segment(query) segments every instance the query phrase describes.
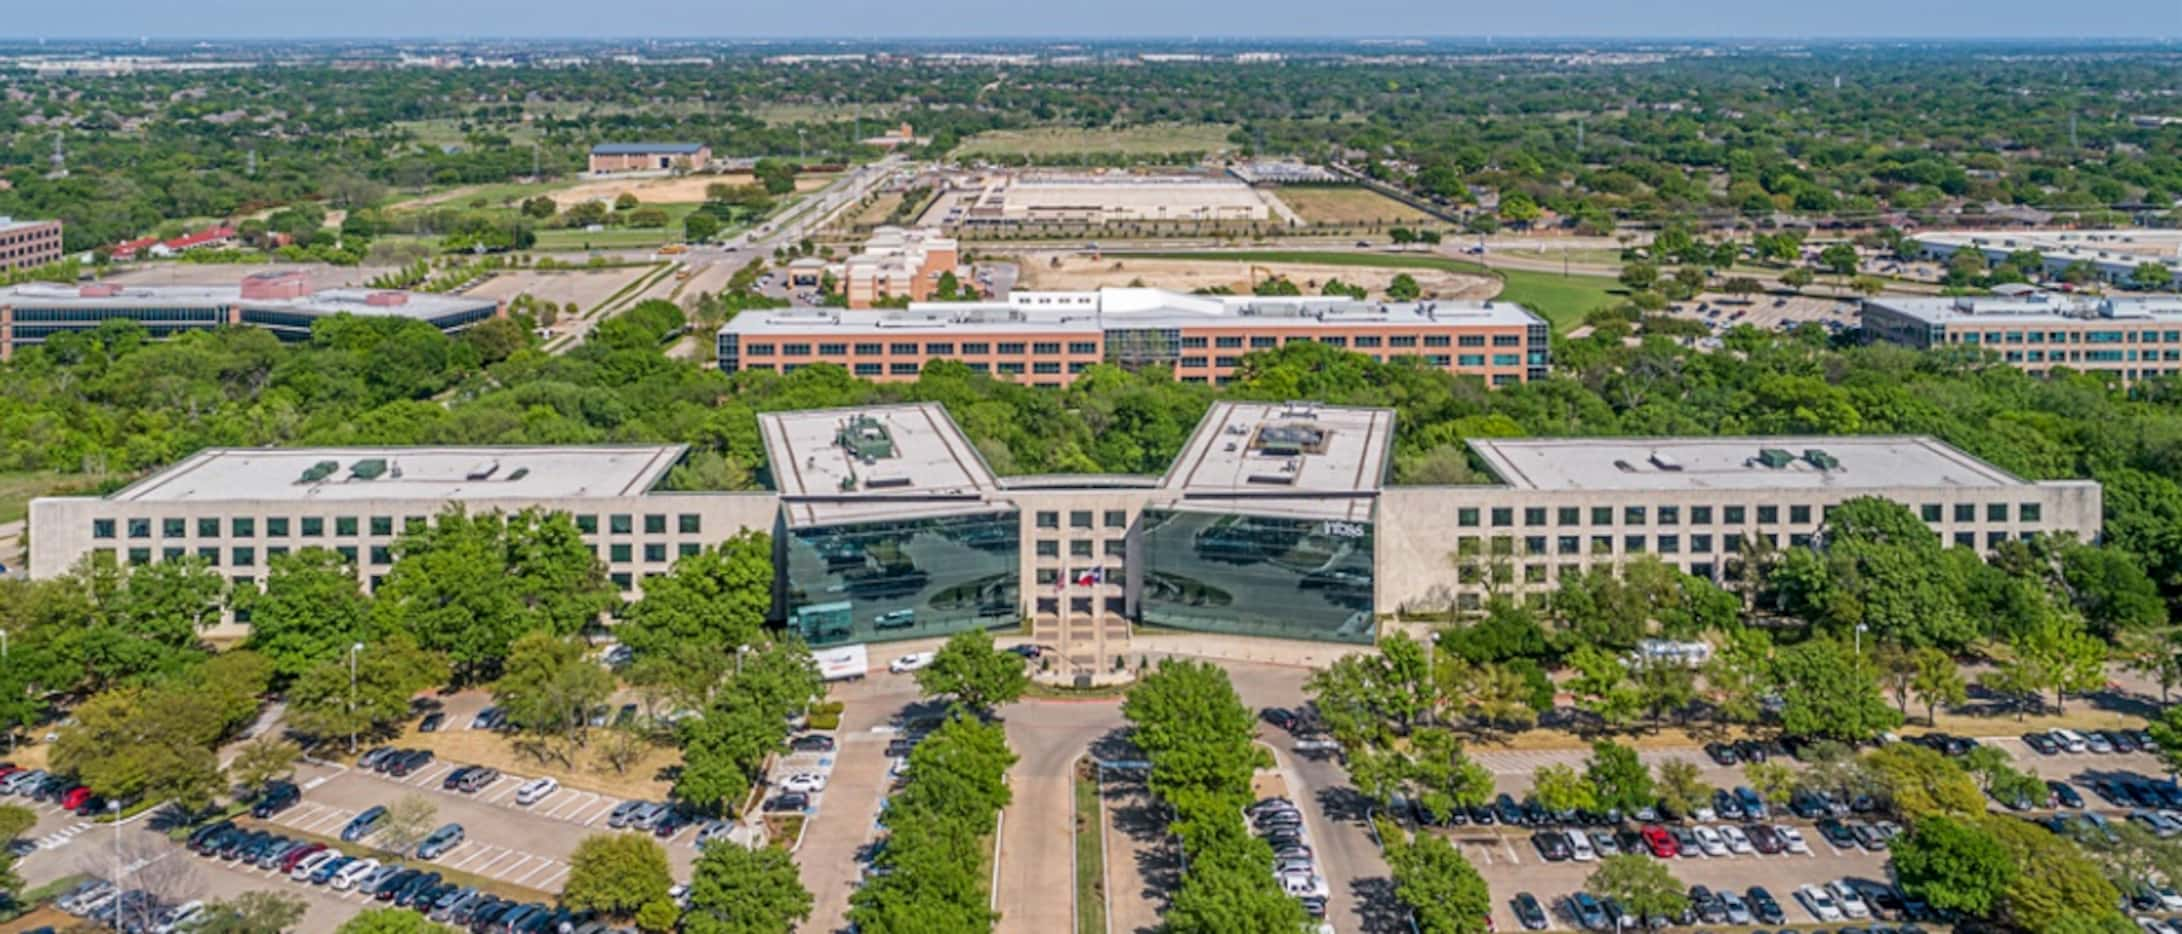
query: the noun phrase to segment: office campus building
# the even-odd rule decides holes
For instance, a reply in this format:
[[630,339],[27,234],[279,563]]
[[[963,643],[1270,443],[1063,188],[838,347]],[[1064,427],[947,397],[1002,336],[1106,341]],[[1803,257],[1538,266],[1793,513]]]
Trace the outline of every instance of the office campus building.
[[2182,282],[2182,231],[2163,230],[2111,229],[2103,230],[2013,231],[1931,231],[1911,235],[1919,256],[1946,263],[1958,250],[1973,249],[1982,253],[1989,264],[1997,264],[2018,253],[2033,252],[2042,257],[2042,269],[2023,271],[2055,279],[2070,267],[2080,264],[2091,269],[2099,281],[2122,286],[2131,283],[2140,264],[2151,263],[2166,266],[2173,280]]
[[842,291],[849,309],[867,309],[886,301],[905,298],[913,302],[929,300],[937,291],[940,277],[955,270],[959,261],[958,243],[954,238],[943,236],[936,229],[884,226],[876,228],[860,252],[843,261]]
[[374,289],[334,289],[313,291],[301,272],[271,272],[248,275],[238,286],[125,286],[106,283],[75,285],[28,283],[0,289],[0,360],[60,333],[92,330],[108,320],[136,320],[154,338],[227,326],[259,327],[289,341],[307,339],[313,322],[335,315],[413,318],[450,333],[465,329],[479,321],[505,314],[505,306],[496,300],[440,294]]
[[63,258],[63,223],[58,220],[20,220],[0,215],[0,272],[29,269],[57,262]]
[[653,142],[605,143],[594,145],[589,152],[588,169],[591,174],[612,174],[634,172],[690,171],[702,168],[711,163],[711,151],[707,145],[698,143]]
[[950,182],[948,191],[924,217],[950,225],[995,228],[1034,225],[1093,226],[1132,223],[1181,222],[1264,222],[1277,214],[1269,195],[1231,177],[1186,174],[1070,173],[993,171]]
[[813,363],[832,363],[871,381],[913,381],[929,361],[952,358],[993,376],[1045,386],[1065,385],[1090,366],[1110,362],[1127,367],[1167,366],[1184,382],[1226,383],[1245,354],[1297,342],[1319,342],[1385,360],[1414,356],[1430,367],[1480,378],[1494,387],[1544,378],[1551,360],[1546,320],[1519,305],[1503,301],[1386,303],[1322,297],[1290,298],[1191,295],[1150,288],[1105,288],[1087,292],[1014,292],[1004,302],[922,303],[896,310],[782,309],[741,313],[722,327],[717,335],[718,365],[728,373],[756,370],[786,373]]
[[2182,296],[2103,297],[2034,292],[2014,297],[1956,297],[1882,296],[1863,303],[1860,322],[1867,336],[1921,349],[1952,347],[1986,350],[2011,366],[2038,375],[2059,368],[2111,374],[2127,382],[2182,372]]
[[1387,486],[1395,418],[1390,410],[1292,403],[1216,402],[1163,475],[996,476],[940,406],[932,403],[762,414],[760,421],[774,491],[674,492],[660,488],[681,447],[207,450],[108,496],[38,498],[30,505],[30,575],[51,578],[92,554],[131,564],[197,555],[243,586],[263,582],[270,558],[298,547],[329,546],[352,558],[367,585],[388,573],[397,536],[455,504],[471,511],[566,511],[627,596],[679,558],[749,528],[772,533],[776,551],[776,615],[787,628],[818,645],[928,637],[974,628],[1029,627],[1033,640],[1058,647],[1072,670],[1102,671],[1126,654],[1134,627],[1356,643],[1372,641],[1382,614],[1479,607],[1491,592],[1540,601],[1567,575],[1651,555],[1695,575],[1719,578],[1747,543],[1793,548],[1821,535],[1829,508],[1852,497],[1879,496],[1905,504],[1949,544],[1983,550],[2038,533],[2099,534],[2100,488],[2090,481],[2027,482],[1927,437],[1477,440],[1471,449],[1499,483],[1449,487]]

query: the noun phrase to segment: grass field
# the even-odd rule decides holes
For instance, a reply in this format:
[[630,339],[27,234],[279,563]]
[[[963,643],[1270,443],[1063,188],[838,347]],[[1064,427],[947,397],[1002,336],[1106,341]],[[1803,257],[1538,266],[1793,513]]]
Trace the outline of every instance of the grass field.
[[1227,124],[1150,124],[1135,126],[1088,129],[1073,127],[1042,127],[1023,130],[996,131],[975,135],[953,150],[953,157],[1016,155],[1034,157],[1081,152],[1111,152],[1140,155],[1218,151],[1232,148],[1227,138],[1234,126]]
[[1432,219],[1419,210],[1367,188],[1356,186],[1284,186],[1272,192],[1308,223],[1327,225],[1432,223]]
[[28,502],[37,497],[63,494],[92,487],[93,481],[87,476],[46,471],[0,473],[0,525],[24,519],[27,515]]
[[1601,277],[1569,276],[1525,270],[1491,269],[1478,264],[1431,254],[1395,254],[1330,251],[1263,251],[1178,252],[1115,254],[1167,259],[1194,259],[1301,263],[1378,268],[1424,268],[1491,276],[1504,282],[1498,297],[1519,303],[1545,317],[1558,331],[1574,327],[1589,311],[1616,303],[1622,288],[1617,281]]

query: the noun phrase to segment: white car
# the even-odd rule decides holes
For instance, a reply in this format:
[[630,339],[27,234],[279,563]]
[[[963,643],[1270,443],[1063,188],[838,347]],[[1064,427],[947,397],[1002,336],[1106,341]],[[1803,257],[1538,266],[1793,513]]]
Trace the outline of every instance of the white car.
[[337,850],[327,849],[312,854],[299,861],[288,877],[293,881],[307,881],[314,872],[326,863],[343,855]]
[[1326,897],[1331,891],[1322,876],[1297,873],[1278,877],[1284,889],[1291,897]]
[[1797,900],[1815,917],[1821,922],[1831,923],[1843,920],[1844,916],[1839,905],[1825,890],[1810,884],[1804,884],[1797,888],[1795,894]]
[[516,789],[515,798],[517,804],[525,806],[532,805],[556,792],[559,786],[555,779],[548,777],[540,777],[525,782]]
[[1747,836],[1741,828],[1733,825],[1724,825],[1717,829],[1728,849],[1734,854],[1751,854],[1756,851]]
[[1591,862],[1596,860],[1598,855],[1592,843],[1586,834],[1579,831],[1567,834],[1570,841],[1572,860],[1579,862]]
[[205,904],[199,900],[193,900],[160,912],[158,923],[151,928],[153,934],[170,934],[187,926],[192,926],[189,921],[203,910]]
[[1699,825],[1692,828],[1692,832],[1704,854],[1709,857],[1722,857],[1728,855],[1728,849],[1719,832],[1710,826]]
[[2084,735],[2074,730],[2062,728],[2052,730],[2049,734],[2054,741],[2062,746],[2064,750],[2070,753],[2082,753],[2088,750],[2088,740]]
[[896,674],[913,672],[929,666],[934,661],[934,653],[926,652],[904,655],[893,660],[889,666],[889,671]]
[[823,773],[809,772],[803,772],[790,775],[780,783],[780,788],[787,792],[814,793],[824,791],[828,779]]
[[1797,854],[1806,854],[1810,852],[1808,845],[1803,834],[1797,828],[1786,825],[1775,825],[1773,829],[1776,835],[1780,840],[1786,852]]
[[889,776],[896,778],[900,778],[906,776],[909,770],[909,761],[907,757],[901,757],[892,759],[893,763],[889,770]]
[[1870,917],[1872,911],[1855,889],[1839,879],[1826,884],[1827,890],[1840,905],[1842,912],[1851,919],[1862,919]]
[[377,860],[368,858],[348,865],[334,875],[329,881],[329,886],[335,890],[345,891],[353,887],[359,882],[379,869],[381,864]]

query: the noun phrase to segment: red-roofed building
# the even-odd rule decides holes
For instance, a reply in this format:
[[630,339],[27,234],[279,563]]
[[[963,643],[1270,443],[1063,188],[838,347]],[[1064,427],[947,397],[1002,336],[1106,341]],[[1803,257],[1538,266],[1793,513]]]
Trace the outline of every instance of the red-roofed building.
[[142,251],[158,243],[158,239],[154,237],[146,237],[117,244],[109,249],[109,256],[114,259],[125,260],[136,258]]
[[169,257],[194,248],[226,246],[234,241],[237,229],[228,225],[218,225],[163,241],[156,238],[143,238],[118,244],[109,249],[109,256],[115,259],[128,260],[147,254],[156,257]]

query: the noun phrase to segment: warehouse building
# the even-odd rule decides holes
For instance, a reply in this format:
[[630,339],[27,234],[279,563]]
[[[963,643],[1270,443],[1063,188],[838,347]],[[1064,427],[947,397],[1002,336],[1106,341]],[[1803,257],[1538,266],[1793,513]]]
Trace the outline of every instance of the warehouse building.
[[804,308],[746,312],[725,323],[717,334],[718,365],[728,374],[753,370],[785,373],[817,362],[837,365],[866,380],[911,381],[933,360],[957,359],[976,371],[1033,385],[1063,386],[1097,363],[1168,367],[1182,382],[1222,384],[1231,380],[1244,354],[1309,341],[1347,349],[1384,361],[1413,356],[1425,365],[1502,386],[1544,378],[1550,363],[1549,328],[1544,319],[1515,303],[1439,301],[1392,303],[1321,297],[1204,296],[1147,288],[1104,288],[1088,292],[1012,292],[1004,302],[912,303],[908,309],[870,310]]
[[977,227],[1036,225],[1092,226],[1139,222],[1245,222],[1269,220],[1274,213],[1265,195],[1238,179],[1203,175],[1140,175],[1123,173],[1073,174],[994,172],[960,184],[951,221]]
[[28,283],[0,289],[0,360],[58,334],[94,330],[108,320],[135,320],[152,338],[228,326],[255,327],[269,330],[284,341],[306,340],[315,321],[342,314],[364,317],[400,317],[422,321],[452,334],[483,320],[505,314],[505,306],[496,300],[420,292],[350,288],[313,291],[301,272],[269,272],[249,275],[236,286],[125,286],[108,283],[72,285]]
[[706,167],[711,161],[711,151],[708,145],[699,143],[661,142],[634,142],[630,143],[603,143],[592,146],[589,154],[588,169],[591,174],[613,174],[639,172],[691,171]]
[[1949,347],[1985,350],[2010,366],[2040,375],[2059,369],[2106,373],[2127,382],[2182,372],[2182,296],[2104,297],[2032,292],[2010,297],[1959,297],[1883,296],[1863,302],[1861,325],[1867,337],[1921,349]]
[[1565,576],[1652,556],[1691,574],[1720,580],[1747,546],[1798,547],[1822,537],[1829,510],[1851,497],[1885,497],[1910,507],[1947,544],[1985,551],[2041,532],[2097,538],[2101,489],[2092,481],[2027,482],[1928,437],[1473,440],[1472,453],[1498,482],[1468,486],[1390,487],[1394,412],[1303,403],[1215,402],[1163,475],[997,476],[941,406],[931,403],[769,413],[759,417],[773,491],[673,492],[661,485],[682,447],[208,450],[108,496],[42,498],[31,503],[31,576],[55,577],[90,555],[129,564],[198,556],[244,587],[261,584],[271,557],[314,544],[339,550],[369,585],[387,574],[400,531],[429,522],[450,503],[472,511],[538,509],[568,513],[617,586],[631,597],[677,559],[748,528],[772,533],[776,550],[775,617],[813,645],[935,637],[968,629],[1028,627],[1033,641],[1058,648],[1069,670],[1100,673],[1125,656],[1137,628],[1368,644],[1387,613],[1478,608],[1492,592],[1541,601]]
[[2019,253],[2037,253],[2042,259],[2042,268],[2022,270],[2029,274],[2058,279],[2071,265],[2090,268],[2098,280],[2113,285],[2127,285],[2135,278],[2139,266],[2149,263],[2166,267],[2171,281],[2182,281],[2182,230],[2093,229],[2089,230],[1973,231],[1931,231],[1911,235],[1919,256],[1945,263],[1959,250],[1970,249],[1982,253],[1989,265],[1996,265]]

